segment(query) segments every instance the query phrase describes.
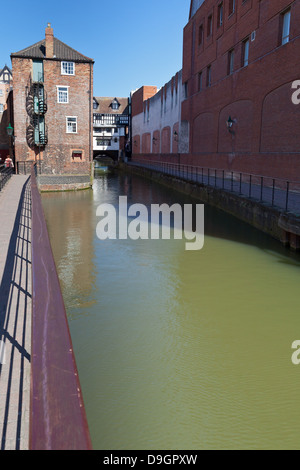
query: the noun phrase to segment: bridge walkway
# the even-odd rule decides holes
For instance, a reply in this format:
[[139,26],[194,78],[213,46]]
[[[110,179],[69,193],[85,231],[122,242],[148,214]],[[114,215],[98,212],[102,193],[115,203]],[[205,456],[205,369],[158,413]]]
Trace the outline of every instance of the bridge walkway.
[[0,339],[2,347],[0,370],[0,450],[28,450],[29,430],[30,369],[31,329],[31,301],[32,297],[31,282],[31,201],[30,180],[29,176],[13,175],[0,193]]

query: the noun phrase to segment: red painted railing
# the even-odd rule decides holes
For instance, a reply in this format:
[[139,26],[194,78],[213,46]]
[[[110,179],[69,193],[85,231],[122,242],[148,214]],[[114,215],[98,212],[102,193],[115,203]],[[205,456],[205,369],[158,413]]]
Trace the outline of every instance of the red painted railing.
[[32,211],[32,289],[33,295],[32,302],[32,340],[31,365],[30,431],[30,439],[29,446],[31,450],[90,450],[92,447],[72,344],[64,303],[49,238],[34,168],[32,166],[31,177]]

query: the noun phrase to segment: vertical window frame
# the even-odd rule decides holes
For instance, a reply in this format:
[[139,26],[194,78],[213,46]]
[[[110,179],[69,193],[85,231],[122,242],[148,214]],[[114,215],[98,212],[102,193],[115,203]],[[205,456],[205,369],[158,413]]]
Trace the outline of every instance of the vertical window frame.
[[281,45],[289,44],[290,40],[291,22],[291,9],[289,6],[289,8],[282,12],[281,15],[281,36],[280,34]]
[[219,29],[222,25],[223,27],[224,19],[224,3],[223,1],[218,4],[218,13],[217,22],[217,26]]
[[211,64],[207,66],[207,70],[206,83],[207,88],[210,88],[212,84],[212,69]]
[[[69,86],[58,85],[57,88],[57,103],[62,104],[68,104],[69,102]],[[67,101],[62,100],[63,93],[67,93],[66,94]],[[66,91],[61,91],[62,89],[66,89]]]
[[229,7],[228,18],[229,18],[235,13],[236,9],[236,0],[229,0],[229,5],[228,9]]
[[[75,76],[75,62],[71,61],[61,61],[61,75],[71,76]],[[72,73],[68,71],[69,69],[70,64],[72,64]],[[67,65],[66,70],[64,70],[64,64],[66,64]]]
[[[78,132],[78,117],[76,116],[66,116],[66,133],[69,134],[77,134]],[[70,131],[68,126],[69,122],[68,120],[72,120],[70,119],[75,119],[76,121],[72,123],[75,124],[75,131]]]
[[249,64],[250,43],[250,37],[248,37],[244,39],[242,45],[242,62],[241,66],[244,68],[248,66]]
[[198,46],[202,46],[204,38],[204,27],[202,22],[199,26],[198,31]]
[[198,73],[198,92],[201,92],[203,88],[203,73],[202,71]]
[[233,48],[228,51],[228,76],[232,75],[234,72],[234,65],[235,53],[234,48]]
[[208,15],[207,20],[207,38],[210,38],[212,36],[213,30],[213,15],[212,13]]

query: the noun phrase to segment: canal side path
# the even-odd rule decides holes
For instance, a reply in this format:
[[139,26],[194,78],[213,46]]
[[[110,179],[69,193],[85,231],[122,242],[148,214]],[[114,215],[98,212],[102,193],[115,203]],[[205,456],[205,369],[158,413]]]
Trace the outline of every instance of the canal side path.
[[[262,188],[258,183],[240,182],[239,177],[239,173],[235,171],[235,176],[233,180],[229,175],[224,178],[220,177],[221,169],[219,172],[219,176],[215,177],[214,170],[211,170],[210,176],[201,172],[201,168],[194,168],[183,165],[178,169],[176,164],[168,165],[163,166],[162,162],[150,162],[128,161],[127,165],[145,168],[162,173],[169,176],[186,180],[192,183],[201,184],[230,192],[235,194],[267,205],[276,207],[284,211],[288,208],[288,212],[300,216],[300,191],[293,191],[293,186],[290,185],[288,195],[285,187],[281,188],[275,187],[274,192],[270,184],[268,187],[264,181]],[[271,180],[272,178],[265,177],[265,180]],[[260,177],[255,178],[260,180]]]
[[30,369],[31,331],[31,301],[32,297],[31,284],[31,201],[30,180],[29,176],[13,175],[0,192],[0,337],[2,352],[0,367],[0,422],[1,450],[28,450],[29,430]]

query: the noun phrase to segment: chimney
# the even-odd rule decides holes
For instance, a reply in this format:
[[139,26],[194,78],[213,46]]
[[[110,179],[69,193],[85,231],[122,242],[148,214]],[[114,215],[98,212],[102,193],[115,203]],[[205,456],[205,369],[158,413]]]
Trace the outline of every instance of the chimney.
[[48,22],[47,27],[45,30],[45,42],[46,54],[46,58],[53,58],[54,53],[53,50],[53,28],[51,28],[51,24],[49,23]]

